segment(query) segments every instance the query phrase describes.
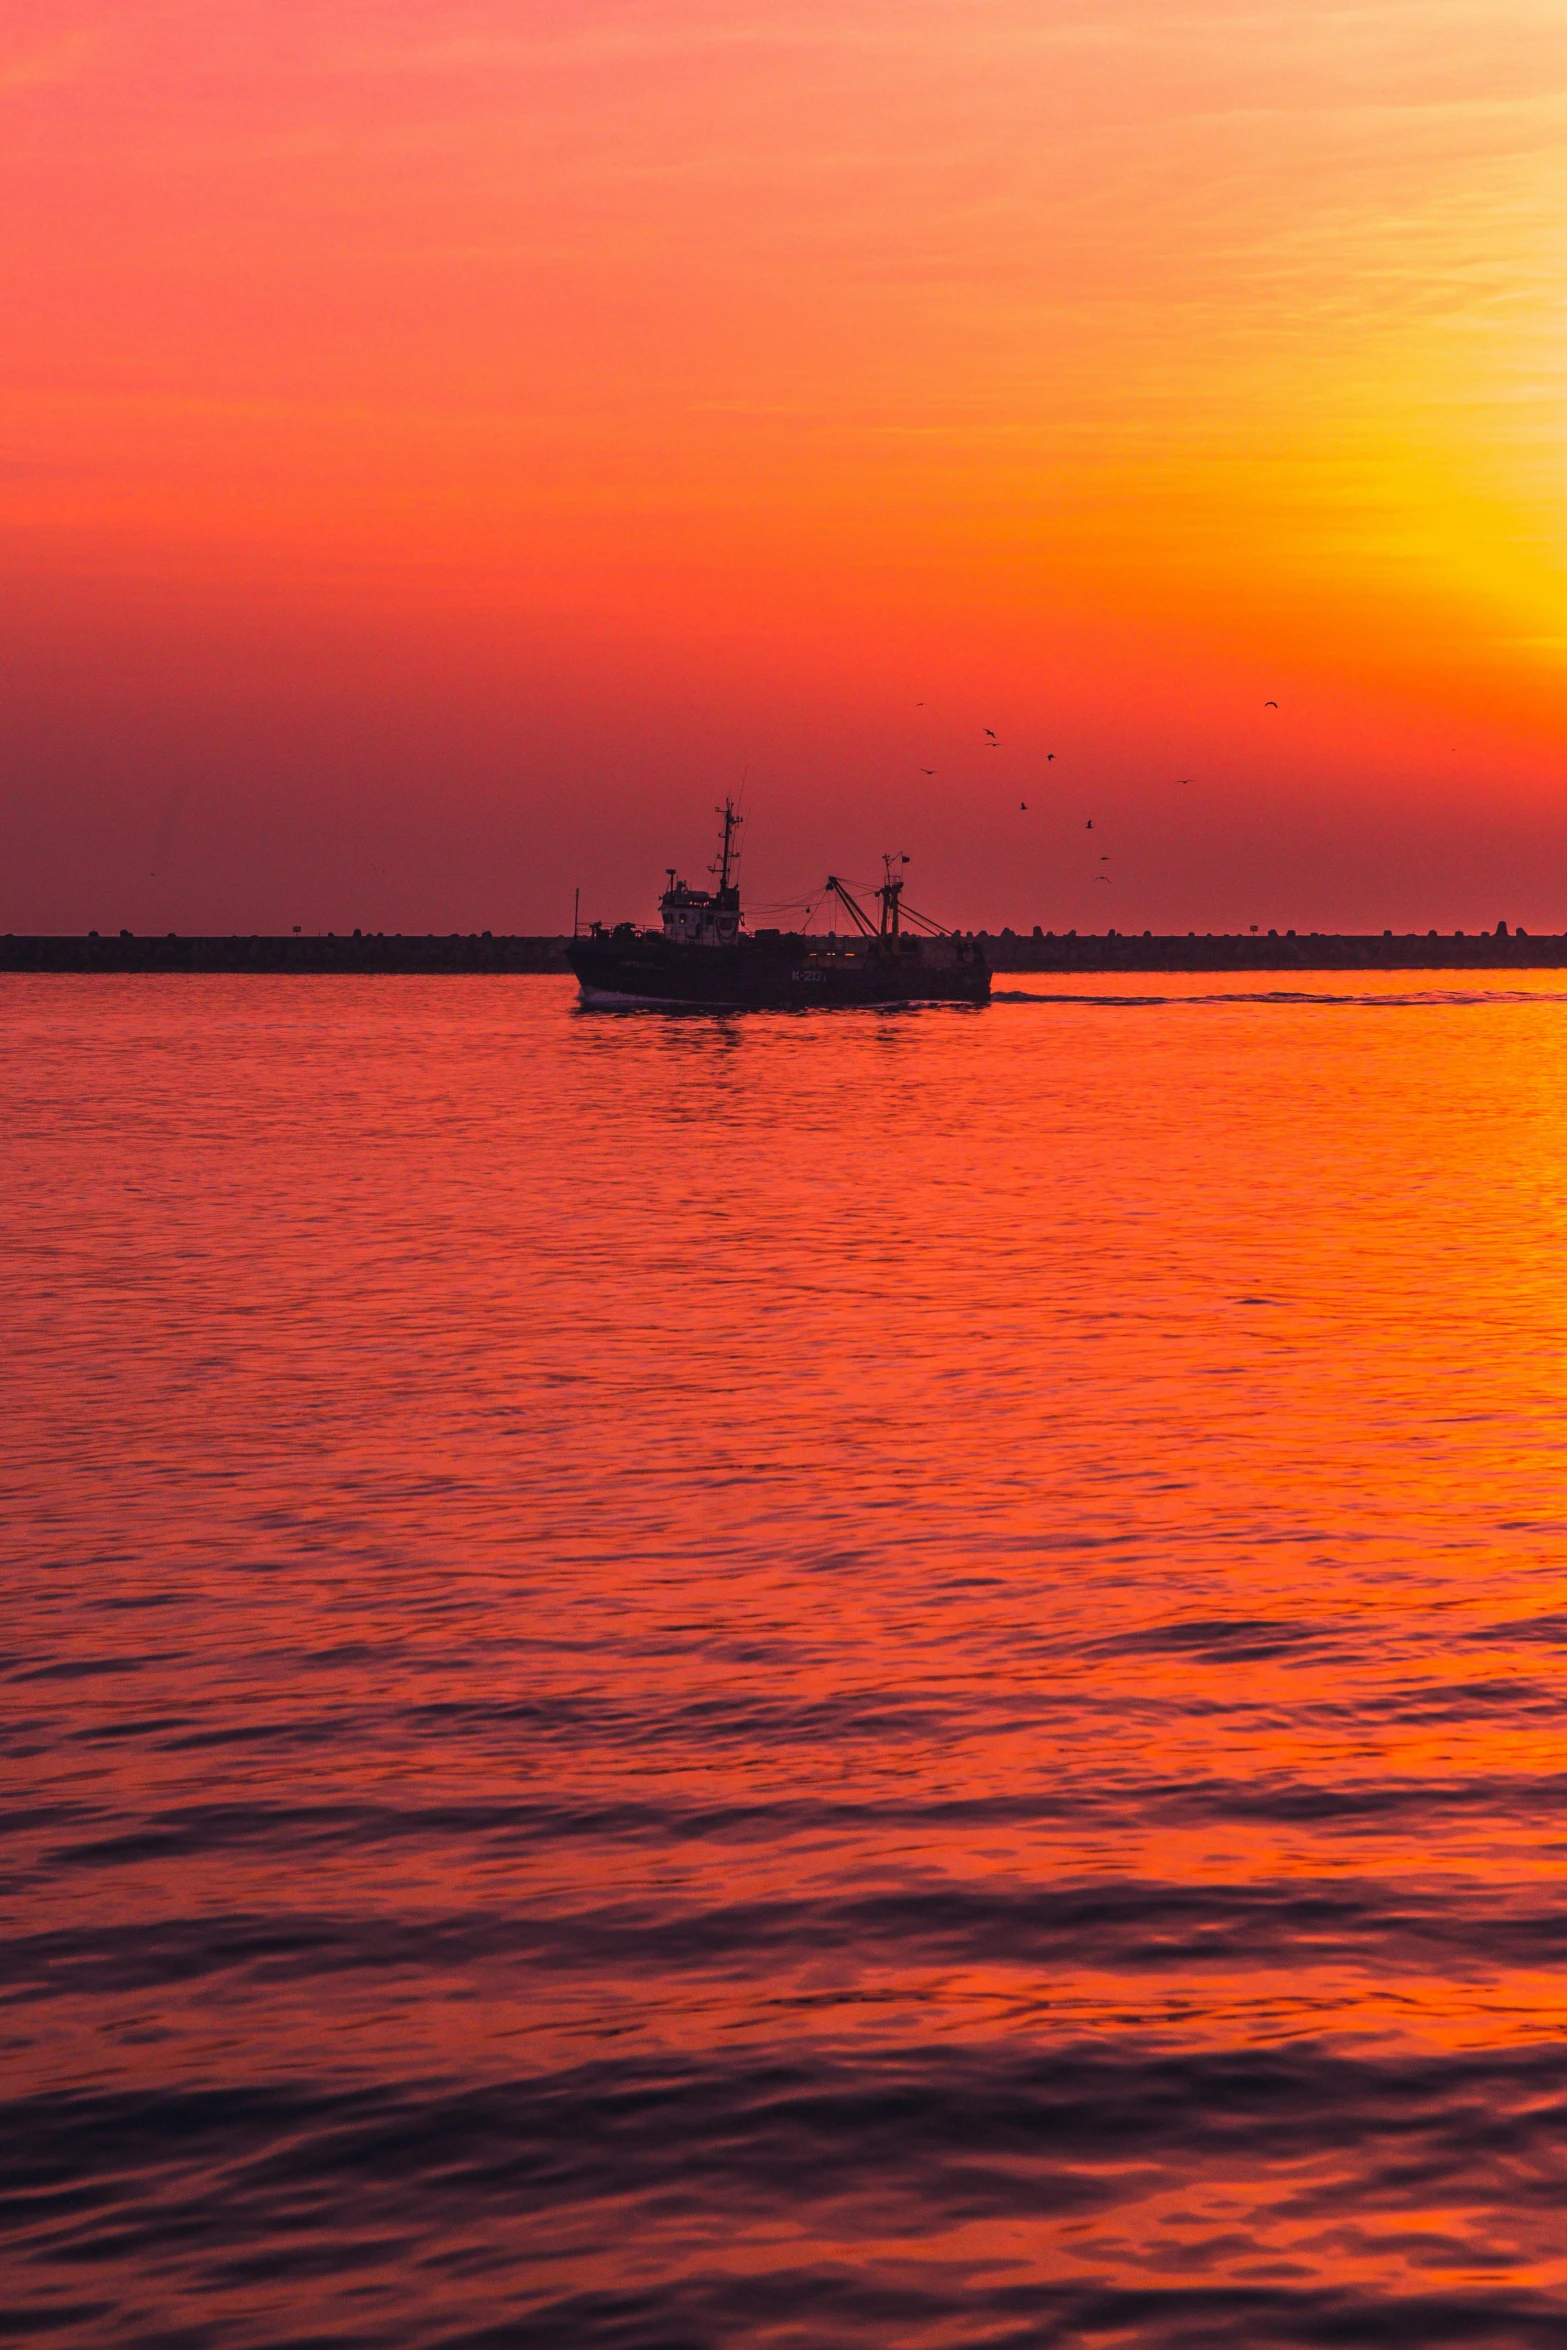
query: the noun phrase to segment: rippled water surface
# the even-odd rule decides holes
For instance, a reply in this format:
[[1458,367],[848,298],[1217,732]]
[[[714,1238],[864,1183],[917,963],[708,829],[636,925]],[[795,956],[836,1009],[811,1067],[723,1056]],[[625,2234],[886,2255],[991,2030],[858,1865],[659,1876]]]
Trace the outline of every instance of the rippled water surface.
[[1567,1582],[1566,987],[1338,976],[1290,983],[1007,981],[989,1011],[730,1019],[583,1016],[562,980],[13,979],[0,982],[4,1115],[4,1946],[0,1961],[6,2325],[58,2345],[749,2346],[1551,2344],[1567,2339]]

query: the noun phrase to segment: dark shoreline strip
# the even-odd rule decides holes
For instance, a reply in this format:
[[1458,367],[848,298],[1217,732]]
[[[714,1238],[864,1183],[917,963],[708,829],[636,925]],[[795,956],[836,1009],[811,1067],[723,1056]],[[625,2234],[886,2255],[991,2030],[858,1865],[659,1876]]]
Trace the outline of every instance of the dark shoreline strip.
[[123,933],[117,936],[7,936],[0,939],[0,972],[152,974],[197,973],[269,974],[566,973],[565,940],[555,937],[505,937],[486,934],[299,936],[136,936]]
[[[0,936],[0,973],[263,973],[270,974],[565,973],[567,939],[553,936],[351,934],[342,936],[112,936]],[[1567,969],[1567,935],[1531,935],[1496,933],[1354,934],[1173,936],[978,934],[995,973],[1196,972],[1363,970],[1500,970]]]

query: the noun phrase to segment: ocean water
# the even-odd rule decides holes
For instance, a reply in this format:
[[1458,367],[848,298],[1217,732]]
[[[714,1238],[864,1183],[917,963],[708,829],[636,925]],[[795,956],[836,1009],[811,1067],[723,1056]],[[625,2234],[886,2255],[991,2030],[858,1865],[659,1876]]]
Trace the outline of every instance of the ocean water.
[[1560,2345],[1567,2336],[1567,1111],[1567,978],[1501,986],[1340,976],[1324,981],[1003,982],[989,1010],[726,1019],[583,1015],[555,979],[8,979],[0,983],[5,1150],[0,2303],[8,2339],[185,2350],[354,2345],[681,2350],[1038,2345]]

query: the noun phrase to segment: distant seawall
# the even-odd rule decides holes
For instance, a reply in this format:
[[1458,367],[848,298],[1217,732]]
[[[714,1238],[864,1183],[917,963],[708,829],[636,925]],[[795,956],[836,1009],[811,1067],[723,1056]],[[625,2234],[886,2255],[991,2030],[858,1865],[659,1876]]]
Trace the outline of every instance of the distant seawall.
[[991,969],[997,973],[1310,971],[1315,970],[1414,970],[1567,968],[1567,935],[1531,935],[1499,928],[1495,933],[1321,934],[1083,935],[1003,932],[995,936],[981,934]]
[[559,937],[495,936],[487,933],[418,936],[362,933],[319,936],[240,936],[218,937],[132,935],[0,937],[0,972],[186,973],[565,973],[565,940]]
[[[1532,935],[1500,929],[1485,933],[1216,935],[978,933],[995,973],[1244,972],[1338,970],[1503,970],[1567,968],[1567,935]],[[309,974],[566,973],[565,937],[476,934],[194,937],[121,934],[112,936],[0,936],[0,972]]]

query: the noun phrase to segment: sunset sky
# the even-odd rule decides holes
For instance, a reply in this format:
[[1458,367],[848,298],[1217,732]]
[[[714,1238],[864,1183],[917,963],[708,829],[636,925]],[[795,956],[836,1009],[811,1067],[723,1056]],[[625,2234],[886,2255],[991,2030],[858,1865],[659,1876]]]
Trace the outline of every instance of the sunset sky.
[[1567,926],[1567,29],[1560,0],[1214,0],[569,0],[10,0],[0,10],[0,588],[4,601],[0,929],[561,928],[572,912],[645,915],[667,863],[704,863],[715,797],[744,785],[749,899],[778,900],[906,849],[912,901],[951,921],[1105,928]]

